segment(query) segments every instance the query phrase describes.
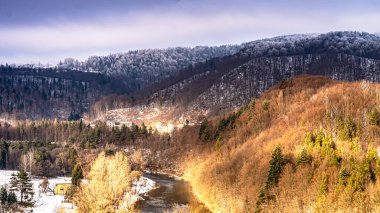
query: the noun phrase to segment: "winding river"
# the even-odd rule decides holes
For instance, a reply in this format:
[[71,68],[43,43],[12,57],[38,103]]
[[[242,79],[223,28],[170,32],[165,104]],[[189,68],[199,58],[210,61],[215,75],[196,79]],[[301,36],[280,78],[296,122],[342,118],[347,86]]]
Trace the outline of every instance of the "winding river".
[[196,209],[202,208],[204,213],[209,211],[203,210],[202,205],[193,195],[189,184],[183,180],[178,179],[170,177],[165,175],[153,174],[145,174],[144,176],[155,181],[157,183],[158,187],[148,193],[144,200],[138,203],[137,207],[141,212],[146,213],[159,213],[171,210],[173,206],[177,206],[185,207],[189,209]]

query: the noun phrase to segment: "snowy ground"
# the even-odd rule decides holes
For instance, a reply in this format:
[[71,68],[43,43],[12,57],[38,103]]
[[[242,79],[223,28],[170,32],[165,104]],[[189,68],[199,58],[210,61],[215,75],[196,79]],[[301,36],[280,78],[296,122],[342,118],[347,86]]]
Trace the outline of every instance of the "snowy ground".
[[[64,195],[54,195],[51,193],[40,193],[39,186],[42,181],[42,179],[32,179],[34,194],[35,192],[33,200],[35,201],[34,207],[32,209],[28,209],[25,211],[31,211],[31,210],[35,213],[52,213],[56,212],[57,208],[61,206],[64,199]],[[17,171],[5,170],[0,170],[0,186],[5,186],[9,185],[12,173],[17,173]],[[63,177],[58,177],[60,178],[53,178],[49,179],[49,187],[50,189],[54,189],[55,184],[60,183],[66,183],[66,182],[70,183],[71,179]]]
[[[58,208],[64,208],[65,212],[69,212],[73,210],[72,204],[67,203],[63,203],[64,197],[63,195],[54,195],[51,193],[40,193],[39,186],[43,179],[32,179],[33,186],[35,194],[34,196],[35,206],[31,209],[35,213],[53,213],[57,212]],[[130,200],[129,200],[131,204],[143,199],[143,195],[156,187],[156,183],[152,180],[145,177],[141,177],[137,180],[132,182],[132,191],[127,194]],[[12,173],[17,173],[17,171],[4,170],[0,170],[0,187],[5,185],[9,185],[10,179]],[[65,177],[60,177],[56,178],[49,178],[49,188],[54,189],[55,184],[60,183],[70,183],[71,178]]]
[[[38,187],[42,181],[42,179],[32,179],[35,194],[34,199],[36,201],[33,208],[33,212],[57,212],[57,210],[62,204],[64,199],[64,195],[54,195],[51,193],[40,193]],[[54,190],[54,186],[58,183],[71,183],[71,178],[63,177],[60,177],[56,178],[50,178],[49,181],[49,188]]]

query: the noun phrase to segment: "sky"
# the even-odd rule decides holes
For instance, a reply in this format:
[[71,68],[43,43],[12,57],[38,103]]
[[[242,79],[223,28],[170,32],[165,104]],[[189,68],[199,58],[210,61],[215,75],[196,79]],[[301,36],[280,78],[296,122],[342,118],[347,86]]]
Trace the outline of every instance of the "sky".
[[238,44],[262,38],[291,34],[312,33],[323,33],[342,30],[363,31],[371,33],[380,32],[380,0],[241,0],[0,0],[0,63],[17,64],[33,63],[54,64],[68,57],[84,60],[91,55],[103,55],[137,49],[208,45]]

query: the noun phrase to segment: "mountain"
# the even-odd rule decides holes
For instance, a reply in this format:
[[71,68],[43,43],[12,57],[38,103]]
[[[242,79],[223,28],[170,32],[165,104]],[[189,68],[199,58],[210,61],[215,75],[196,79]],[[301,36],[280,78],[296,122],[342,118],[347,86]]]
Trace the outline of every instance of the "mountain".
[[226,45],[214,47],[200,46],[192,48],[180,47],[164,49],[147,49],[131,51],[125,53],[111,54],[107,56],[93,56],[82,62],[76,60],[71,58],[66,59],[58,64],[57,68],[67,70],[65,69],[87,72],[92,72],[101,73],[107,76],[121,78],[130,91],[135,91],[141,89],[146,86],[177,74],[177,72],[193,64],[204,62],[209,59],[214,58],[221,57],[234,54],[240,50],[244,45]]
[[204,63],[197,64],[181,71],[178,75],[164,80],[139,92],[135,96],[138,101],[134,106],[120,109],[111,110],[104,114],[95,109],[95,115],[96,119],[115,121],[145,122],[160,123],[170,123],[176,126],[183,126],[186,122],[199,123],[204,117],[226,113],[248,103],[252,98],[257,96],[270,87],[293,76],[304,74],[321,75],[330,77],[336,80],[353,81],[362,79],[380,82],[380,38],[371,34],[355,32],[334,32],[319,35],[300,35],[276,37],[272,39],[266,39],[247,43],[244,48],[235,55],[211,59]]
[[[340,82],[321,76],[299,76],[285,81],[267,90],[249,104],[232,113],[214,120],[204,121],[193,136],[186,135],[189,127],[185,128],[181,133],[185,139],[177,142],[178,144],[186,144],[193,140],[201,139],[205,145],[194,153],[200,152],[199,157],[183,157],[186,179],[191,183],[192,189],[202,203],[214,212],[306,212],[312,210],[318,212],[351,212],[369,210],[376,212],[380,205],[375,201],[380,190],[379,183],[379,170],[380,160],[378,151],[380,144],[379,138],[380,128],[379,98],[380,84],[363,81],[359,82]],[[189,156],[195,152],[188,150]]]
[[73,59],[67,59],[54,67],[44,67],[40,65],[24,65],[18,66],[0,65],[0,88],[3,92],[0,96],[0,114],[7,119],[30,119],[53,118],[65,119],[72,118],[77,119],[87,112],[94,103],[103,97],[114,97],[122,100],[126,97],[121,97],[117,95],[125,95],[158,81],[170,75],[174,75],[181,69],[198,62],[202,62],[210,58],[236,53],[242,47],[238,45],[230,46],[183,48],[155,49],[132,51],[126,53],[114,54],[103,57],[94,56],[83,62],[79,62]]
[[72,71],[59,72],[53,69],[48,69],[38,68],[40,69],[22,67],[20,68],[8,66],[0,66],[0,111],[2,119],[9,119],[13,120],[28,119],[56,118],[63,119],[78,119],[83,113],[88,111],[89,107],[99,99],[99,97],[119,93],[123,91],[123,83],[116,79],[111,78],[101,74]]
[[[380,77],[380,37],[372,34],[357,32],[332,32],[327,34],[292,35],[263,39],[233,46],[182,48],[157,49],[134,51],[101,57],[91,57],[84,62],[68,59],[52,68],[42,68],[26,66],[11,67],[14,72],[7,71],[10,67],[2,66],[2,87],[5,92],[1,97],[1,113],[7,116],[21,118],[61,118],[86,116],[86,121],[93,122],[98,120],[109,121],[110,125],[120,124],[143,123],[165,129],[172,129],[186,124],[199,123],[204,117],[223,114],[242,106],[272,86],[293,76],[307,74],[328,76],[336,80],[351,81],[364,79],[378,82]],[[39,88],[39,78],[44,78],[46,82],[62,81],[66,83],[54,88],[48,84]],[[13,79],[10,84],[8,78]],[[14,81],[21,81],[18,85]]]

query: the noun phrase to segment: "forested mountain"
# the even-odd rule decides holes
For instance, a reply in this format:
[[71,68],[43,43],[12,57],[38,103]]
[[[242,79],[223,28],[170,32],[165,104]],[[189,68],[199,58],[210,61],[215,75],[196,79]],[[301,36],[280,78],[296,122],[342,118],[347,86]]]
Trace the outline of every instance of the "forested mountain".
[[246,44],[246,47],[240,53],[243,55],[247,55],[252,58],[258,57],[287,56],[294,55],[311,54],[332,53],[330,54],[343,53],[363,57],[376,59],[380,59],[380,38],[376,35],[363,32],[355,32],[347,31],[345,32],[332,32],[324,34],[304,36],[300,35],[276,37],[272,39],[265,39],[251,42]]
[[242,48],[242,45],[226,45],[224,46],[213,47],[201,46],[192,48],[180,47],[164,49],[152,49],[136,50],[123,53],[111,54],[107,56],[92,56],[83,62],[70,58],[66,59],[58,64],[58,69],[66,69],[87,72],[95,72],[123,79],[124,83],[129,86],[131,90],[138,90],[150,84],[171,76],[175,76],[180,70],[194,64],[204,62],[209,59],[214,58],[221,57],[234,54]]
[[[253,97],[279,82],[292,76],[302,74],[325,75],[337,80],[351,81],[363,79],[379,82],[380,38],[373,34],[357,32],[332,32],[327,34],[291,35],[259,40],[233,46],[182,48],[139,50],[101,57],[94,56],[83,62],[68,59],[51,68],[42,68],[26,66],[16,67],[2,66],[1,72],[3,92],[1,98],[2,113],[21,118],[57,117],[66,118],[73,114],[82,115],[90,110],[92,119],[109,120],[120,122],[144,122],[149,117],[150,122],[163,121],[175,121],[182,124],[186,122],[198,122],[205,116],[220,114],[244,105]],[[43,109],[47,104],[49,109]]]
[[90,73],[71,71],[60,72],[56,70],[52,69],[17,68],[8,66],[0,66],[0,111],[2,118],[11,119],[35,119],[48,118],[71,119],[77,119],[85,112],[89,109],[90,105],[99,99],[99,97],[123,92],[123,85],[119,80],[111,78],[101,74]]
[[[248,103],[251,98],[257,96],[270,87],[290,77],[302,74],[323,75],[337,80],[352,81],[363,79],[380,82],[380,38],[372,34],[355,32],[334,32],[320,35],[301,35],[285,36],[251,42],[244,45],[245,47],[235,55],[212,59],[181,71],[179,75],[165,80],[142,91],[135,96],[141,102],[134,107],[126,109],[110,111],[100,119],[117,120],[128,120],[137,122],[145,119],[131,115],[141,110],[151,121],[162,120],[184,125],[186,121],[199,122],[202,117],[224,113]],[[96,115],[100,114],[104,106],[100,109],[96,108]]]

